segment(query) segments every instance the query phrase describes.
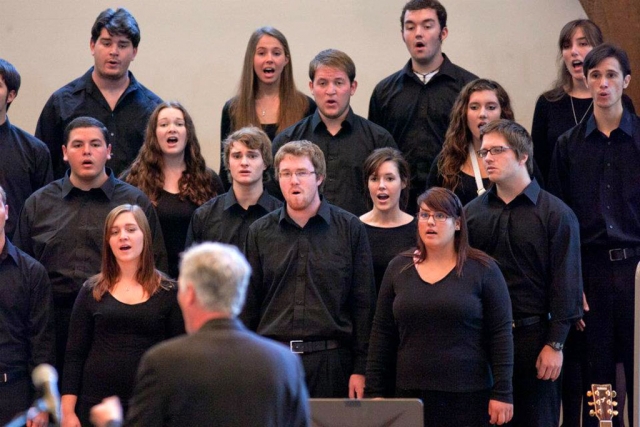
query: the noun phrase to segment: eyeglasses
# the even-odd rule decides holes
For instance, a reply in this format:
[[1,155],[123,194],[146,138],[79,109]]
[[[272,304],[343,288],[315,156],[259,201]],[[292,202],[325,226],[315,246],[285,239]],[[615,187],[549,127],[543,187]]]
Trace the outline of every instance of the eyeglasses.
[[294,174],[299,180],[307,179],[306,178],[317,172],[314,171],[302,170],[298,170],[294,172],[288,171],[279,172],[278,177],[279,175],[279,179],[284,180],[291,180]]
[[502,146],[498,146],[487,149],[483,149],[479,150],[476,152],[479,158],[486,158],[488,152],[495,156],[496,155],[500,154],[507,150],[508,150],[512,149],[510,147]]
[[442,212],[436,212],[432,214],[428,212],[422,211],[418,212],[418,217],[419,221],[428,221],[430,217],[433,217],[435,221],[440,222],[444,222],[451,217]]

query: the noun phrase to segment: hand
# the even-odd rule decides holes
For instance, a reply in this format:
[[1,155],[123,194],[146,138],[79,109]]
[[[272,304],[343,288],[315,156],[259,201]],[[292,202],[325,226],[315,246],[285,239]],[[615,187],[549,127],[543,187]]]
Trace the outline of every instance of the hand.
[[536,362],[537,378],[543,380],[550,380],[555,381],[559,376],[561,371],[563,360],[563,352],[555,350],[549,346],[545,344],[539,355]]
[[[584,331],[586,325],[583,319],[580,319],[575,325],[576,329],[580,331]],[[583,291],[583,310],[585,313],[589,311],[589,306],[585,295]]]
[[40,412],[34,416],[29,418],[26,423],[26,427],[47,427],[49,424],[49,414],[46,412]]
[[364,397],[365,380],[365,376],[357,374],[351,374],[349,381],[349,398],[354,399],[359,399]]
[[491,399],[489,402],[489,406],[490,424],[495,424],[500,425],[505,424],[511,420],[513,416],[513,404],[503,402]]
[[81,424],[75,412],[66,412],[62,414],[61,421],[61,427],[81,427]]
[[104,427],[111,421],[117,421],[122,422],[123,415],[122,414],[122,409],[119,398],[115,395],[110,397],[106,398],[99,404],[93,407],[90,412],[90,421],[97,427]]

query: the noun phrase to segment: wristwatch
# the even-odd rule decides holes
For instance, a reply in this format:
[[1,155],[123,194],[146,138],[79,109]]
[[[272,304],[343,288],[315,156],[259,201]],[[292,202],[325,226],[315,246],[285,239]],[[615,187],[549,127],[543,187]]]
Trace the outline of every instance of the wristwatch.
[[550,341],[545,344],[549,346],[554,350],[557,351],[562,351],[564,346],[564,344],[559,342]]

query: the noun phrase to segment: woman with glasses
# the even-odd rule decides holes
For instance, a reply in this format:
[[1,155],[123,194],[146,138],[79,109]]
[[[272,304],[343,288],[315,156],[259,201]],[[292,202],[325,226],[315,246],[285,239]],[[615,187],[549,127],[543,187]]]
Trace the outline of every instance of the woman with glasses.
[[465,205],[487,189],[490,183],[482,162],[478,160],[476,153],[480,148],[480,128],[489,122],[500,118],[514,120],[514,115],[510,102],[509,96],[503,87],[495,81],[484,79],[476,79],[465,86],[460,93],[452,109],[450,124],[446,134],[442,150],[432,164],[427,181],[427,188],[438,186],[446,188],[454,192]]
[[[402,254],[392,260],[384,276],[379,296],[370,339],[366,377],[366,396],[371,397],[391,397],[420,398],[424,403],[425,426],[487,426],[491,423],[500,425],[509,421],[513,414],[511,381],[513,364],[512,317],[510,299],[504,279],[497,265],[490,257],[468,245],[465,217],[460,201],[451,190],[434,187],[419,197],[417,250]],[[396,363],[395,395],[386,394],[388,377],[387,370]]]

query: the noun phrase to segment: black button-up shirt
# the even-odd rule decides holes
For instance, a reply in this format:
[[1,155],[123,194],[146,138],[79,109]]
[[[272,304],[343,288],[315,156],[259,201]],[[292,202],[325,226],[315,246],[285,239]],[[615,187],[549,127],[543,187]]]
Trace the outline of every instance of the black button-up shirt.
[[444,59],[437,74],[425,85],[413,72],[411,60],[399,71],[384,79],[376,85],[370,100],[368,119],[389,131],[411,167],[411,192],[410,205],[415,206],[416,197],[426,189],[426,181],[432,162],[441,149],[450,120],[450,112],[461,89],[469,82],[478,77],[453,63],[443,54]]
[[364,187],[363,174],[363,164],[367,157],[377,148],[390,147],[397,148],[392,136],[383,128],[361,117],[354,114],[351,107],[347,116],[342,123],[340,131],[334,136],[330,134],[320,116],[318,111],[285,130],[274,139],[273,148],[274,155],[281,146],[288,142],[298,140],[308,140],[319,146],[325,157],[327,175],[324,181],[323,194],[328,202],[359,216],[365,213],[369,210],[367,203],[369,197],[368,190]]
[[317,214],[302,228],[291,219],[283,207],[258,220],[250,227],[247,239],[246,253],[253,272],[247,294],[246,303],[241,318],[249,328],[266,337],[285,342],[292,340],[337,340],[352,348],[354,359],[354,374],[365,374],[366,361],[371,324],[375,305],[375,289],[370,248],[365,228],[356,216],[329,204],[323,199]]
[[144,211],[150,224],[156,267],[165,272],[167,268],[167,257],[159,221],[153,206],[145,194],[135,187],[115,178],[113,172],[107,168],[108,179],[101,187],[85,191],[73,186],[68,175],[47,185],[28,198],[21,213],[14,238],[15,244],[37,260],[47,269],[53,290],[54,299],[72,304],[83,283],[91,276],[100,272],[103,238],[103,231],[106,217],[113,208],[123,204],[138,204]]
[[192,244],[207,241],[232,244],[243,250],[247,235],[250,225],[263,216],[281,207],[283,203],[269,194],[264,190],[256,204],[249,206],[246,210],[238,203],[232,188],[226,193],[215,197],[196,209],[192,217],[187,233],[185,248],[189,248]]
[[619,127],[611,132],[609,138],[598,130],[594,116],[561,136],[557,143],[550,171],[550,190],[556,194],[570,206],[576,214],[580,223],[580,230],[583,246],[594,248],[612,248],[640,246],[640,118],[625,109]]
[[582,283],[579,226],[576,216],[561,200],[540,188],[535,179],[511,203],[505,204],[497,195],[495,186],[465,206],[471,246],[484,251],[497,260],[509,288],[514,319],[518,319],[536,315],[545,317],[550,314],[550,325],[546,341],[564,342],[573,321],[582,317]]
[[53,180],[51,161],[49,151],[44,143],[26,132],[11,124],[7,116],[5,123],[0,126],[0,183],[7,195],[6,203],[10,208],[9,218],[5,225],[5,233],[11,238],[14,232],[19,214],[26,199],[35,191]]
[[108,163],[117,176],[131,165],[143,143],[148,120],[155,107],[163,101],[152,92],[137,81],[131,72],[129,72],[130,83],[112,110],[92,78],[93,66],[87,73],[58,90],[49,98],[42,111],[36,127],[36,137],[46,143],[50,150],[54,171],[54,179],[63,178],[66,168],[63,161],[61,147],[64,143],[64,129],[74,119],[81,116],[87,116],[95,118],[102,122],[108,129],[108,143],[112,145],[111,159]]
[[55,359],[52,299],[51,288],[46,271],[42,265],[26,254],[18,249],[6,238],[0,257],[0,372],[25,370],[29,372],[36,366],[42,363],[53,364]]

